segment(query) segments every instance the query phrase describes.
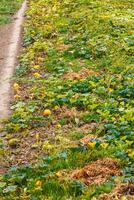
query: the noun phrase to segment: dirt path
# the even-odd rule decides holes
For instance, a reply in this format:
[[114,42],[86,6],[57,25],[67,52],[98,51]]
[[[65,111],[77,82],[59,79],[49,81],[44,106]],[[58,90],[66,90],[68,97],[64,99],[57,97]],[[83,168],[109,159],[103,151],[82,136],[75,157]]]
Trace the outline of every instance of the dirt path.
[[19,50],[21,42],[21,35],[22,25],[24,18],[24,13],[26,9],[26,0],[25,0],[22,5],[22,6],[18,12],[14,17],[14,19],[12,23],[3,27],[0,30],[0,119],[9,117],[10,112],[9,108],[10,106],[11,84],[11,78],[13,74],[17,61],[17,57]]

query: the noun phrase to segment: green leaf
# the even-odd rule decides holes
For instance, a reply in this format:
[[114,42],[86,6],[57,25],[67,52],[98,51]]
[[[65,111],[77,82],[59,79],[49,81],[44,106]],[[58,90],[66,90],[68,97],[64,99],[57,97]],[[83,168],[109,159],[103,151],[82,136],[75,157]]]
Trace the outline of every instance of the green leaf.
[[16,191],[17,187],[16,185],[10,185],[4,189],[3,192],[4,193],[10,193],[11,191],[11,193]]
[[4,188],[6,186],[6,182],[0,182],[0,188]]

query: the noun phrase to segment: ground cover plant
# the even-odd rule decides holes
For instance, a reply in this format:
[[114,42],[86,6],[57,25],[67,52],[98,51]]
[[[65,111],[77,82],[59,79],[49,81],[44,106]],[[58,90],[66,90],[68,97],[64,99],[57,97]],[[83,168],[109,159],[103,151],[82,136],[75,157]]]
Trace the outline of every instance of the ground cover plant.
[[134,32],[133,21],[134,15],[132,11],[134,4],[133,0],[123,0],[119,1],[111,0],[64,0],[60,1],[54,0],[29,0],[26,21],[24,27],[23,52],[20,58],[13,81],[14,99],[12,107],[12,114],[10,120],[5,121],[5,126],[3,132],[4,137],[1,141],[1,158],[4,168],[8,170],[0,176],[0,195],[1,199],[5,199],[56,200],[60,199],[65,200],[113,199],[132,200],[134,195],[134,177],[133,170],[134,152],[133,148],[134,134],[134,84],[134,61],[133,57],[134,43]]
[[10,22],[11,18],[12,15],[16,12],[19,7],[21,2],[23,1],[20,0],[1,0],[0,3],[0,25],[6,24],[6,23]]

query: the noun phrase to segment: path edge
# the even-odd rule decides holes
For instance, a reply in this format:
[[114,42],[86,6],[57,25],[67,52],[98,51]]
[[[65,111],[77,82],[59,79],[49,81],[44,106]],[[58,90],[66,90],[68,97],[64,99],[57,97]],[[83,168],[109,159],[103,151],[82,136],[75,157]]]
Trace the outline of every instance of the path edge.
[[11,111],[10,111],[11,93],[11,79],[14,73],[14,71],[16,67],[17,61],[17,57],[19,53],[19,48],[21,47],[22,35],[22,26],[24,21],[26,9],[27,9],[27,2],[28,1],[24,0],[20,9],[16,14],[14,17],[15,19],[13,23],[13,30],[11,34],[10,40],[7,53],[7,57],[5,62],[4,65],[1,70],[0,85],[0,120],[7,118],[11,117],[10,116]]

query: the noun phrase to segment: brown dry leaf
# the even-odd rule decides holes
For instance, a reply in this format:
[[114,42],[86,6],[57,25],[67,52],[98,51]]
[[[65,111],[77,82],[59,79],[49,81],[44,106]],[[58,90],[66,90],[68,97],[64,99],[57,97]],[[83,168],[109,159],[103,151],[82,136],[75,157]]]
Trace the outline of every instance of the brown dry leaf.
[[91,141],[97,138],[95,135],[92,135],[90,134],[86,136],[81,139],[80,142],[86,145],[87,144]]
[[82,78],[86,78],[88,76],[99,76],[100,75],[99,72],[96,72],[92,70],[89,70],[85,68],[82,69],[82,71],[81,69],[79,73],[80,75],[81,80]]
[[92,132],[92,131],[97,125],[97,124],[93,122],[94,123],[86,124],[83,125],[79,127],[81,128],[79,128],[81,132],[86,133]]
[[84,68],[82,69],[77,73],[78,72],[70,72],[66,74],[65,74],[64,78],[67,79],[72,80],[76,80],[83,79],[89,76],[98,76],[101,74],[99,72],[95,72],[95,71]]
[[72,178],[82,180],[86,185],[90,185],[104,183],[109,177],[110,176],[115,176],[120,174],[120,171],[119,166],[117,161],[112,159],[113,158],[103,158],[102,160],[98,160],[94,162],[89,165],[85,166],[84,168],[80,169],[74,171],[71,176]]
[[74,72],[70,72],[70,73],[65,74],[64,78],[68,80],[76,80],[80,79],[79,73]]
[[61,109],[59,115],[58,113],[58,118],[70,118],[71,119],[75,117],[79,117],[80,114],[78,110],[77,112],[77,109],[75,107],[71,108],[72,109],[65,107],[67,106],[63,106]]
[[120,199],[123,197],[126,197],[127,200],[134,200],[134,184],[130,183],[126,184],[120,184],[116,186],[114,190],[110,193],[108,194],[104,194],[100,195],[100,199],[103,200],[115,200],[116,196],[119,200]]
[[72,47],[70,45],[60,44],[62,45],[58,46],[57,50],[62,51],[62,50],[66,50]]

